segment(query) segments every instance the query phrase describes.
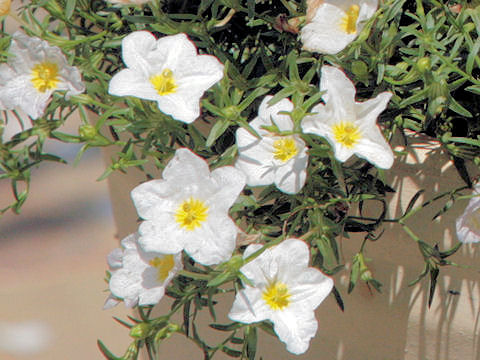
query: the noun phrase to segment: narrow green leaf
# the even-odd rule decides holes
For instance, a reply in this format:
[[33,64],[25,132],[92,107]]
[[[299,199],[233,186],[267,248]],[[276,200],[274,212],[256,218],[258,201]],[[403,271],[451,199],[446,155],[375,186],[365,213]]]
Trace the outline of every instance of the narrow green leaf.
[[404,213],[404,216],[408,214],[412,209],[420,196],[420,195],[424,193],[426,191],[423,189],[419,189],[414,195],[409,202],[406,209]]
[[480,85],[472,85],[467,87],[466,86],[465,90],[471,92],[475,94],[480,95]]
[[207,287],[217,287],[222,284],[229,280],[229,279],[231,276],[231,274],[227,271],[226,271],[219,274],[212,279],[207,283]]
[[97,340],[97,344],[100,350],[105,357],[109,360],[123,360],[123,358],[122,357],[118,357],[111,353],[107,347],[99,340]]
[[70,19],[72,16],[76,6],[76,0],[67,0],[66,2],[65,15],[67,19]]
[[229,332],[237,329],[243,326],[243,324],[235,322],[228,324],[215,324],[217,323],[209,324],[210,328],[211,327],[214,329],[221,331]]
[[332,288],[332,292],[334,296],[337,303],[337,304],[343,313],[344,309],[345,309],[343,300],[339,292],[335,286]]
[[185,334],[188,338],[189,335],[190,325],[190,313],[191,301],[189,301],[184,305],[183,310],[183,322]]
[[230,125],[229,121],[223,120],[218,120],[213,126],[207,138],[206,145],[206,147],[211,147],[215,142],[226,130],[229,126]]
[[428,307],[430,308],[433,301],[433,299],[437,283],[439,272],[438,268],[431,268],[430,273],[430,287],[429,294]]
[[247,348],[247,358],[250,360],[255,360],[256,351],[257,345],[257,330],[255,326],[248,326],[246,329],[246,333],[247,340],[246,344]]
[[475,60],[478,61],[478,53],[480,49],[480,38],[477,38],[467,58],[466,65],[466,72],[471,75],[475,61]]
[[349,284],[348,289],[348,293],[352,292],[355,286],[357,281],[360,274],[360,263],[358,260],[358,255],[360,254],[358,254],[354,256],[350,273]]
[[461,115],[470,118],[474,116],[466,109],[456,101],[453,97],[449,97],[449,101],[448,108],[453,111]]
[[220,350],[228,355],[232,357],[240,357],[242,356],[242,352],[237,350],[232,349],[226,346],[222,346]]

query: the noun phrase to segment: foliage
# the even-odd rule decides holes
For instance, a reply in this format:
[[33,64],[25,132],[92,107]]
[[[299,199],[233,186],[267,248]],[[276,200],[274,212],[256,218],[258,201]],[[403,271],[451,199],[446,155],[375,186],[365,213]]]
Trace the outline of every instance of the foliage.
[[[459,2],[388,0],[383,2],[357,39],[338,55],[321,55],[302,50],[298,35],[279,28],[279,19],[291,19],[306,15],[306,1],[204,0],[156,0],[141,6],[117,6],[102,0],[36,0],[25,3],[20,13],[24,31],[61,48],[71,63],[81,69],[87,92],[67,100],[59,93],[54,96],[43,117],[32,122],[32,126],[0,145],[0,179],[11,180],[15,201],[0,211],[19,211],[27,197],[32,168],[44,161],[65,162],[54,154],[43,152],[48,140],[82,144],[78,160],[87,149],[95,147],[117,146],[120,150],[99,179],[106,179],[112,172],[137,167],[145,171],[145,179],[151,178],[142,165],[152,163],[161,169],[177,147],[187,147],[208,160],[211,169],[233,163],[237,153],[234,133],[239,126],[250,130],[248,122],[256,116],[258,106],[265,95],[274,95],[271,104],[289,96],[295,107],[291,117],[297,130],[302,119],[322,97],[318,87],[321,65],[330,64],[343,68],[355,83],[359,102],[385,91],[393,92],[392,102],[378,120],[387,138],[406,129],[424,133],[438,140],[452,158],[466,185],[418,206],[416,195],[402,217],[386,219],[386,196],[394,190],[384,181],[384,172],[359,159],[343,165],[336,160],[327,142],[314,136],[301,134],[309,147],[310,160],[306,186],[296,195],[285,195],[270,185],[259,191],[246,189],[231,210],[231,215],[256,242],[272,245],[287,237],[299,237],[311,244],[312,264],[331,276],[345,269],[339,251],[339,238],[360,232],[366,237],[354,258],[350,273],[349,293],[360,280],[380,292],[382,285],[369,268],[364,253],[365,244],[378,238],[386,221],[399,223],[418,245],[426,266],[415,282],[428,275],[430,279],[430,303],[433,297],[440,266],[452,265],[448,258],[460,247],[442,250],[434,243],[417,237],[406,220],[434,201],[445,202],[445,212],[472,182],[464,161],[480,162],[480,107],[475,97],[480,93],[480,36],[480,9],[475,2]],[[136,359],[139,349],[145,345],[152,359],[159,343],[175,332],[182,333],[201,348],[207,360],[219,351],[235,357],[253,359],[257,356],[256,347],[257,329],[272,333],[270,323],[251,324],[215,324],[215,297],[239,289],[241,260],[237,257],[216,267],[200,266],[185,255],[184,269],[167,290],[174,300],[171,312],[160,318],[150,318],[151,307],[139,308],[140,319],[131,318],[127,325],[134,340],[123,357],[116,357],[99,341],[100,349],[108,359]],[[123,66],[120,50],[122,37],[135,30],[148,30],[158,37],[184,32],[193,40],[201,53],[215,55],[225,66],[225,77],[202,98],[202,116],[193,124],[183,124],[160,112],[155,103],[131,97],[108,96],[108,81]],[[225,336],[215,345],[208,345],[195,325],[196,314],[204,308],[209,310],[214,322],[211,326]],[[60,129],[74,111],[78,111],[83,123],[76,134],[66,134]],[[382,210],[374,219],[359,215],[365,203],[374,203]],[[0,43],[3,61],[8,57],[9,34],[4,33]],[[3,114],[3,121],[28,121],[13,111]],[[180,326],[169,321],[175,312],[183,312],[183,322]],[[335,297],[341,307],[343,295],[335,288]],[[98,114],[97,123],[90,125],[90,113]]]

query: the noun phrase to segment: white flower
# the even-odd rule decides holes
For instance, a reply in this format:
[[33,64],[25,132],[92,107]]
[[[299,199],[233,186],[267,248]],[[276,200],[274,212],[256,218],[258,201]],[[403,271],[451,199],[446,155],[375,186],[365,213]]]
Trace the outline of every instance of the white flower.
[[80,73],[76,67],[69,66],[65,57],[58,47],[50,46],[47,42],[37,38],[29,37],[17,31],[13,36],[9,51],[13,55],[6,64],[0,64],[0,110],[20,109],[35,119],[42,116],[46,106],[53,92],[57,90],[66,90],[66,98],[83,92],[85,88],[82,82]]
[[[333,280],[318,270],[308,266],[310,252],[306,243],[297,239],[287,239],[278,245],[267,249],[258,257],[241,267],[240,271],[250,280],[253,286],[245,285],[245,288],[238,293],[228,317],[236,322],[251,323],[269,320],[273,323],[274,329],[280,340],[287,344],[287,350],[295,354],[302,354],[308,349],[310,340],[315,334],[318,326],[315,316],[314,311],[330,292],[333,286]],[[244,259],[263,246],[255,244],[248,246],[244,254]]]
[[480,185],[477,185],[473,191],[473,195],[478,195],[471,198],[464,212],[456,221],[456,228],[457,236],[460,242],[467,243],[473,243],[480,242]]
[[335,54],[341,51],[351,42],[356,38],[363,28],[365,21],[372,17],[378,6],[378,0],[326,0],[321,4],[314,3],[318,6],[311,22],[304,26],[301,31],[301,39],[303,43],[303,48],[310,51],[329,54]]
[[217,264],[229,259],[234,249],[238,230],[235,224],[228,214],[229,209],[245,186],[245,177],[241,171],[229,166],[220,167],[210,173],[207,162],[187,149],[178,149],[162,173],[163,179],[148,181],[134,188],[131,195],[139,215],[143,220],[139,228],[140,237],[139,242],[146,251],[154,251],[164,253],[176,253],[184,250],[196,261],[205,265]]
[[379,115],[386,107],[392,95],[389,91],[381,93],[374,98],[360,103],[355,101],[355,88],[353,84],[346,76],[343,71],[331,66],[322,66],[320,90],[327,92],[322,97],[325,103],[314,106],[311,111],[312,115],[306,116],[302,121],[301,125],[304,133],[312,133],[326,138],[333,147],[335,156],[339,161],[344,162],[354,154],[367,160],[379,168],[387,169],[392,166],[394,158],[391,148],[384,138],[379,128],[376,124],[376,120]]
[[136,31],[125,37],[122,42],[122,54],[123,60],[127,67],[114,75],[110,82],[108,92],[113,95],[122,96],[133,96],[144,99],[156,101],[160,110],[178,120],[188,123],[193,122],[200,114],[200,107],[199,100],[204,92],[223,77],[223,66],[214,56],[206,55],[198,55],[196,47],[184,33],[163,37],[157,40],[151,33],[144,31]]
[[104,308],[109,308],[116,305],[118,302],[117,298],[122,299],[127,307],[151,305],[158,303],[165,293],[165,289],[172,279],[183,267],[181,260],[181,253],[175,254],[164,254],[152,252],[145,252],[139,247],[137,242],[138,234],[131,234],[121,241],[122,248],[117,248],[110,253],[107,258],[111,273],[111,277],[109,281],[109,287],[112,294],[106,301]]
[[239,157],[235,164],[236,167],[244,172],[247,178],[247,184],[251,186],[269,185],[273,183],[283,192],[293,194],[301,190],[305,182],[308,157],[304,141],[297,135],[275,135],[262,127],[275,124],[280,131],[293,131],[293,123],[290,116],[279,112],[291,112],[294,106],[289,100],[284,99],[272,106],[267,105],[272,96],[266,96],[260,106],[257,117],[249,124],[262,138],[258,138],[243,128],[239,128],[236,133],[236,140],[239,153]]

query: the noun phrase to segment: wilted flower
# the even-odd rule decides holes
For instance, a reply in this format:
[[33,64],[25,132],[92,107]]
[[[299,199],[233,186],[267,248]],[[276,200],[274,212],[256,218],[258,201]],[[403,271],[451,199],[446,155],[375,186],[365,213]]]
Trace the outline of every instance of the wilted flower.
[[321,3],[317,1],[311,1],[307,10],[307,19],[312,19],[301,29],[301,39],[303,43],[303,48],[310,51],[329,54],[335,54],[342,50],[359,35],[362,29],[365,21],[372,17],[378,6],[378,0],[326,0]]
[[187,149],[178,149],[162,173],[163,179],[148,181],[136,187],[131,194],[139,216],[144,220],[139,227],[140,238],[139,242],[146,251],[153,251],[172,254],[184,250],[196,261],[205,265],[217,264],[229,259],[234,249],[238,230],[235,224],[228,214],[229,209],[245,186],[245,177],[241,171],[229,166],[220,167],[210,172],[206,161]]
[[17,31],[13,36],[9,51],[13,55],[6,64],[0,64],[0,110],[20,109],[35,119],[42,116],[46,106],[53,92],[57,90],[66,90],[66,98],[83,92],[85,88],[82,82],[80,73],[76,67],[69,66],[65,57],[58,47],[50,46],[47,42],[37,38],[29,37]]
[[312,115],[305,116],[301,124],[304,133],[312,133],[326,138],[333,147],[335,156],[338,160],[344,162],[354,154],[365,159],[380,168],[387,169],[392,166],[394,158],[391,148],[384,138],[379,128],[376,124],[376,120],[379,115],[386,107],[392,95],[389,91],[381,93],[374,98],[360,103],[355,101],[355,88],[353,84],[347,77],[343,71],[331,66],[322,66],[320,90],[327,92],[322,97],[325,103],[314,106],[311,111]]
[[122,70],[113,76],[110,82],[108,92],[113,95],[122,96],[133,96],[144,99],[156,101],[160,110],[178,120],[188,123],[193,122],[200,114],[200,106],[199,101],[204,92],[223,77],[223,66],[214,56],[206,55],[198,55],[196,47],[184,33],[163,37],[157,40],[152,34],[146,31],[136,31],[126,36],[122,42],[122,56],[127,69]]
[[236,167],[244,172],[247,178],[247,184],[251,186],[260,186],[274,183],[283,192],[292,194],[299,192],[305,183],[308,158],[304,141],[297,135],[279,135],[266,130],[264,126],[276,126],[280,132],[293,131],[293,123],[289,115],[282,113],[293,111],[293,105],[288,99],[284,99],[272,106],[267,105],[272,96],[266,96],[259,107],[258,116],[249,124],[262,138],[258,138],[243,128],[239,128],[236,133],[236,139],[239,153],[239,157],[235,164]]
[[137,242],[138,234],[131,234],[121,241],[122,248],[117,248],[110,253],[107,258],[111,273],[111,277],[109,281],[109,287],[112,294],[106,301],[104,308],[109,308],[116,305],[119,301],[116,299],[122,299],[127,307],[151,305],[158,303],[160,299],[164,296],[166,287],[177,272],[183,268],[181,261],[181,253],[175,254],[164,254],[152,252],[145,252],[139,247]]
[[456,221],[456,228],[457,236],[460,242],[467,243],[473,243],[480,242],[480,185],[477,185],[473,191],[473,195],[478,195],[471,198],[464,212]]
[[[274,329],[280,340],[287,344],[287,350],[295,354],[302,354],[308,349],[310,340],[315,335],[318,325],[314,311],[330,292],[333,286],[333,280],[318,270],[308,266],[310,255],[308,247],[303,241],[296,239],[288,239],[277,245],[267,249],[260,255],[240,268],[240,270],[249,280],[253,286],[245,284],[245,288],[238,293],[228,316],[235,321],[245,323],[252,323],[269,320],[273,323]],[[256,244],[248,246],[244,254],[245,259],[263,246]]]

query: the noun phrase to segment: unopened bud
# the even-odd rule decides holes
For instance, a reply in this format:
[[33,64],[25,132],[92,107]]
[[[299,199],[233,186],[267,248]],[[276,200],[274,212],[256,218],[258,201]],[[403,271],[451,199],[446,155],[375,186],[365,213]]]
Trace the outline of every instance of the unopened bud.
[[87,124],[83,124],[85,125],[81,125],[78,130],[79,134],[83,141],[84,140],[89,140],[95,138],[96,134],[97,136],[97,131],[95,127],[91,125]]
[[176,324],[172,323],[168,323],[167,325],[160,330],[159,330],[155,336],[155,342],[159,342],[160,341],[168,338],[174,333],[180,330],[180,327]]
[[130,336],[137,339],[142,339],[146,338],[149,334],[151,327],[149,323],[142,322],[137,324],[131,328],[130,332]]
[[418,71],[423,74],[424,73],[427,71],[431,70],[431,61],[429,57],[423,57],[419,59],[418,59],[416,64],[417,66]]

